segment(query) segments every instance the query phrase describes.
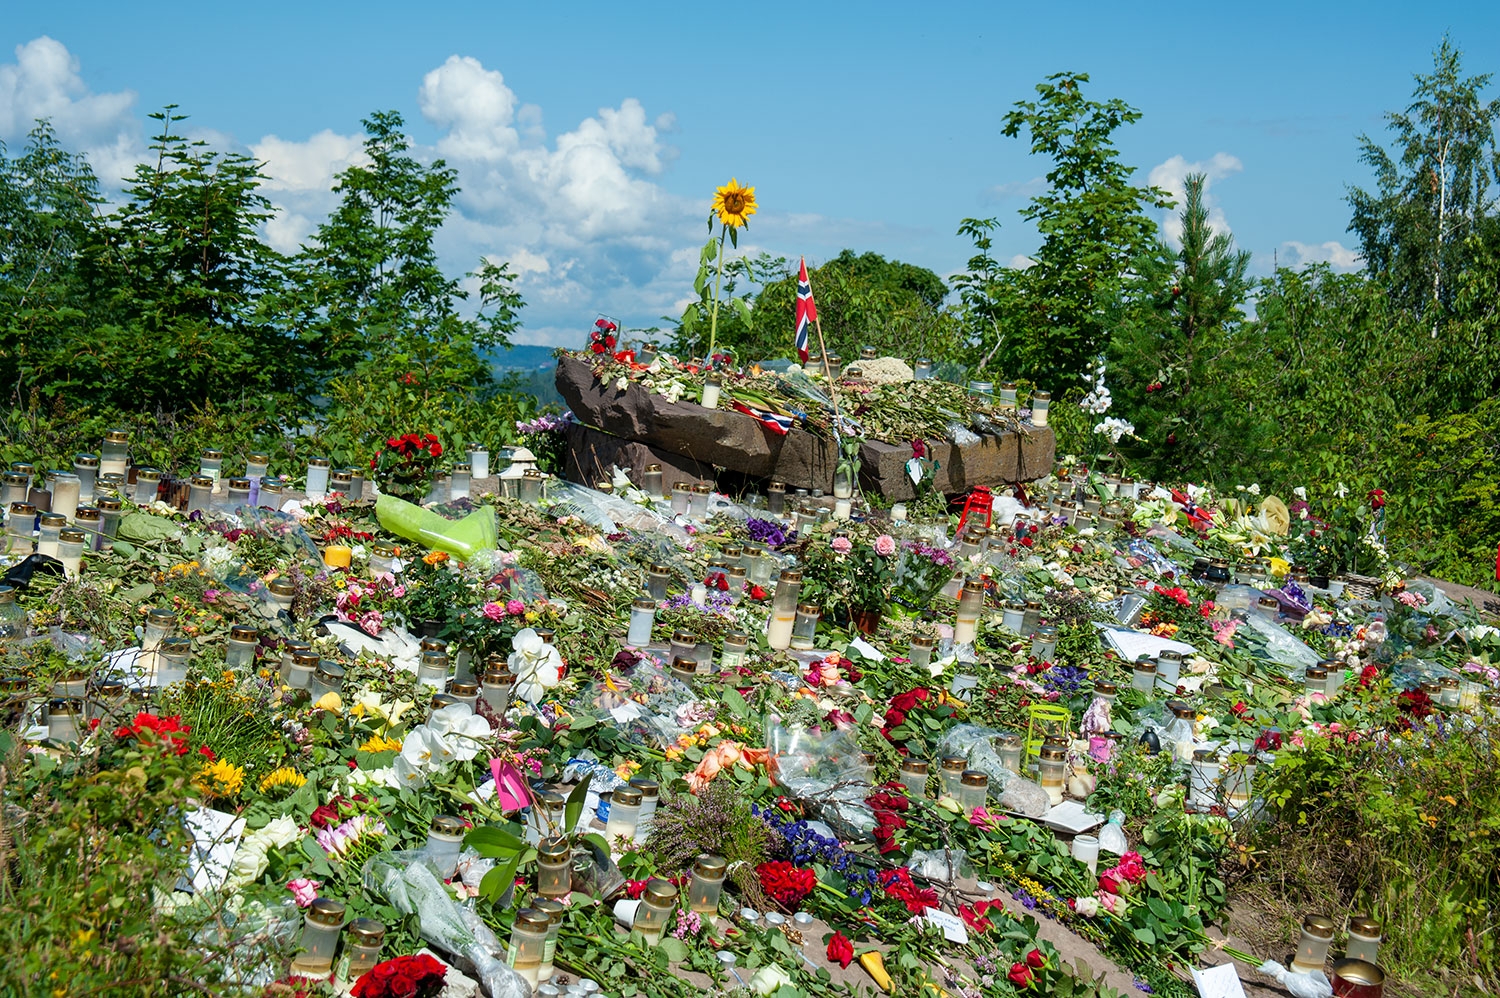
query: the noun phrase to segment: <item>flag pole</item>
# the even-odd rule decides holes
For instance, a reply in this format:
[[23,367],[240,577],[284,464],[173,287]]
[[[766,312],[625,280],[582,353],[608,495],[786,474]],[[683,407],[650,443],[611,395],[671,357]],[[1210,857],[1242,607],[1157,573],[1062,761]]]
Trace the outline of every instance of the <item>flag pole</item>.
[[[828,359],[828,355],[819,317],[815,317],[813,323],[818,336],[819,346],[826,377],[829,383],[829,397],[835,417],[833,426],[835,437],[837,455],[836,464],[842,460],[842,449],[840,444],[841,434],[840,424],[841,420],[834,384]],[[852,486],[862,494],[856,475]],[[807,285],[811,288],[810,275]]]

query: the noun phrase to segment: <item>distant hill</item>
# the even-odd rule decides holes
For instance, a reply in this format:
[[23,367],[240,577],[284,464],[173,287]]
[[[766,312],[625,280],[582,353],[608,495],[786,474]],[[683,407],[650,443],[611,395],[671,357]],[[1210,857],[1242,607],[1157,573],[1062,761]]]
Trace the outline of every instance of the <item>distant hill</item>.
[[522,371],[533,370],[545,366],[553,366],[555,362],[553,356],[554,347],[538,345],[517,345],[502,351],[496,351],[491,354],[492,369],[497,375],[506,371]]
[[492,353],[490,358],[494,377],[500,381],[511,380],[518,391],[535,396],[544,406],[549,405],[559,408],[566,408],[555,387],[554,374],[556,364],[552,346],[522,345]]

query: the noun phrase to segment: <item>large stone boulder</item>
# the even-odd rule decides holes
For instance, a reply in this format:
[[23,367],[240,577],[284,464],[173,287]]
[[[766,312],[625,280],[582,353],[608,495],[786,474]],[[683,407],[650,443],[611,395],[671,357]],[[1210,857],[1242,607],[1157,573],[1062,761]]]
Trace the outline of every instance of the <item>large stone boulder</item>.
[[[560,357],[556,377],[557,389],[584,427],[570,432],[569,478],[589,485],[603,478],[611,463],[632,468],[635,479],[647,463],[662,463],[669,484],[676,473],[684,479],[713,479],[713,466],[754,477],[785,482],[789,487],[831,490],[838,452],[832,441],[794,427],[785,437],[770,431],[753,418],[739,412],[706,409],[692,401],[671,402],[632,382],[623,389],[595,377],[591,364],[577,357]],[[1050,428],[1023,426],[1019,431],[984,436],[963,446],[944,439],[926,441],[936,465],[935,486],[945,494],[958,494],[980,485],[996,487],[1046,476],[1054,464],[1055,438]],[[867,441],[862,448],[861,487],[894,502],[915,497],[915,489],[905,467],[913,452],[909,442]]]

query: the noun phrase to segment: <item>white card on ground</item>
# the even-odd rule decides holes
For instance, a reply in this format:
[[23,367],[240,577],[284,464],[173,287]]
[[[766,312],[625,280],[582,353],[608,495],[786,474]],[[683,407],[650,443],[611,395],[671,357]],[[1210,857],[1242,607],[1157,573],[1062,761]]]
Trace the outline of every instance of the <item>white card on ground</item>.
[[1246,998],[1236,967],[1232,962],[1203,970],[1193,969],[1192,974],[1201,998]]
[[863,658],[879,662],[883,661],[885,656],[879,651],[863,639],[856,637],[851,641],[850,646],[860,653]]
[[245,819],[211,809],[201,808],[187,812],[184,821],[194,840],[188,860],[189,873],[194,891],[198,893],[215,890],[221,887],[228,875],[232,861],[245,827]]
[[631,701],[610,709],[609,713],[617,723],[626,723],[640,717],[642,713],[641,706]]
[[946,939],[960,945],[965,945],[969,941],[965,924],[959,916],[933,908],[928,908],[925,913],[926,921],[942,930]]

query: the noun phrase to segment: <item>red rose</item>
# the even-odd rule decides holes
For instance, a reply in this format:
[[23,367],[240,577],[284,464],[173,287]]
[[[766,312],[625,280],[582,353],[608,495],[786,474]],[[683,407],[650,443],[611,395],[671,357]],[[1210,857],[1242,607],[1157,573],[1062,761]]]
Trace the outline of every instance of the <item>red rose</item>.
[[913,457],[918,459],[925,458],[926,452],[925,442],[920,439],[913,439],[911,442]]
[[843,968],[847,969],[854,956],[852,942],[840,932],[836,932],[828,942],[826,955],[829,962],[837,962]]
[[1012,965],[1007,976],[1012,983],[1019,987],[1028,987],[1033,983],[1034,975],[1033,970],[1024,963],[1017,962]]
[[1025,956],[1025,961],[1028,966],[1035,969],[1042,969],[1045,965],[1045,958],[1039,949],[1034,948]]
[[980,901],[971,906],[967,905],[960,905],[958,911],[966,926],[971,930],[977,933],[987,932],[992,926],[992,922],[984,916],[986,902]]
[[605,352],[606,348],[601,342],[596,341],[590,344],[590,350],[596,354],[601,354]]
[[429,452],[432,457],[436,458],[441,456],[443,452],[442,447],[437,444],[430,445]]
[[392,998],[417,998],[417,981],[404,970],[392,978],[389,983],[389,992]]
[[1112,894],[1119,894],[1120,890],[1120,880],[1112,874],[1101,874],[1099,880],[1101,889],[1107,893]]

